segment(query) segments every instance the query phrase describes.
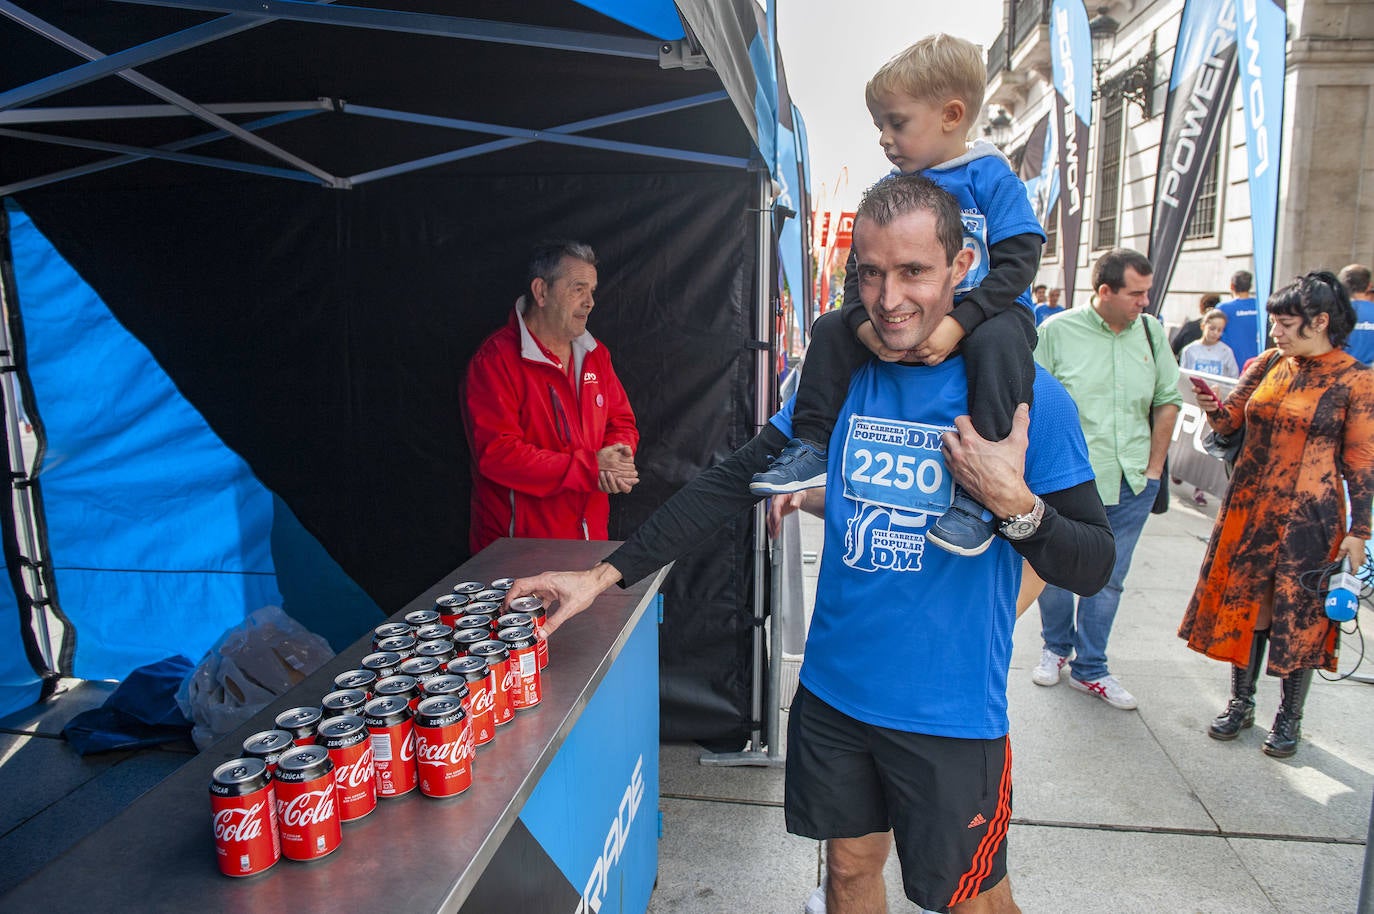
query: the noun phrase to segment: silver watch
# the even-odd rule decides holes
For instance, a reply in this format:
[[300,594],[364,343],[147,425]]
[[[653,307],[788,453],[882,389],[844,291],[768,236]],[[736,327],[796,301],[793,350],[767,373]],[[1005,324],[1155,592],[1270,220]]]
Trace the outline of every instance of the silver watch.
[[1038,529],[1044,516],[1045,506],[1043,501],[1038,495],[1034,497],[1034,504],[1029,512],[1011,517],[1000,524],[999,531],[1004,537],[1010,540],[1023,540],[1034,534]]

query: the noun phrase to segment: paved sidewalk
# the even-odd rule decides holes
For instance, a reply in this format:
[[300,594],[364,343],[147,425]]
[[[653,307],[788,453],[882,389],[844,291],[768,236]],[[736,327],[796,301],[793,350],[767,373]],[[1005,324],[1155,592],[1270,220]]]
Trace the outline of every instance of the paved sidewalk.
[[[1232,743],[1216,743],[1203,732],[1230,694],[1227,668],[1188,650],[1175,634],[1211,529],[1214,505],[1199,510],[1190,503],[1191,488],[1175,487],[1172,511],[1150,520],[1140,541],[1109,651],[1113,671],[1140,700],[1139,711],[1122,712],[1065,685],[1042,689],[1029,681],[1040,650],[1038,613],[1034,607],[1018,622],[1009,688],[1016,792],[1009,855],[1016,896],[1024,912],[1199,912],[1203,914],[1350,914],[1357,903],[1374,783],[1374,686],[1356,682],[1313,682],[1299,754],[1287,761],[1271,760],[1258,750],[1277,705],[1277,681],[1261,682],[1257,726]],[[820,845],[784,833],[781,770],[707,768],[698,764],[700,748],[665,744],[661,764],[664,823],[659,882],[649,908],[653,914],[799,914],[823,867]],[[894,913],[920,911],[903,897],[893,859],[888,864],[888,903]],[[820,522],[804,523],[804,549],[819,550]],[[1360,656],[1359,638],[1345,639],[1342,672]],[[1374,613],[1364,607],[1361,622],[1374,634]],[[1361,673],[1374,673],[1373,643]]]

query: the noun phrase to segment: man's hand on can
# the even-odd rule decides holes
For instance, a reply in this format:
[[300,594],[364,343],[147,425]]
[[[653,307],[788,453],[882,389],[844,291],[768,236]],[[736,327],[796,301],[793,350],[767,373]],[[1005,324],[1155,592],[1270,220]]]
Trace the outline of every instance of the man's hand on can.
[[517,579],[508,592],[506,603],[523,596],[533,595],[542,599],[548,608],[548,619],[539,632],[545,639],[564,623],[590,606],[599,595],[622,578],[621,572],[603,561],[589,570],[577,572],[546,572],[535,576]]

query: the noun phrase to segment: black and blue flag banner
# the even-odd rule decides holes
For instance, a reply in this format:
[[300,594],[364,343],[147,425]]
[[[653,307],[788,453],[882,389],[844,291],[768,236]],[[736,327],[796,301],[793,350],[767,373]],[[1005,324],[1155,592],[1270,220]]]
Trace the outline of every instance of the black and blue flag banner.
[[[1240,82],[1246,126],[1247,174],[1250,199],[1255,268],[1255,296],[1262,306],[1272,290],[1276,238],[1286,58],[1286,17],[1285,0],[1243,0],[1238,5],[1237,36]],[[1265,349],[1266,319],[1264,308],[1258,308],[1257,329],[1259,350]]]
[[1168,288],[1201,187],[1215,151],[1216,138],[1229,107],[1237,76],[1236,43],[1237,3],[1233,0],[1185,0],[1164,111],[1148,255],[1155,269],[1150,311],[1158,315]]
[[1064,305],[1072,307],[1076,279],[1083,213],[1084,174],[1088,147],[1091,115],[1092,70],[1091,43],[1086,10],[1081,0],[1054,0],[1051,17],[1051,45],[1055,102],[1055,124],[1059,142],[1060,245],[1064,284]]
[[1027,194],[1036,217],[1048,235],[1059,191],[1057,136],[1054,126],[1054,119],[1048,112],[1031,130],[1019,163],[1018,174],[1027,188]]

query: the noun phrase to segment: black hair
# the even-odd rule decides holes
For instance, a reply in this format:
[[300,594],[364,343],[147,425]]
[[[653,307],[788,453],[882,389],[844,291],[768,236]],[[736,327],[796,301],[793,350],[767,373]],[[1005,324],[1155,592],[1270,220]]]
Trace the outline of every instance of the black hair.
[[1243,270],[1239,270],[1234,273],[1231,279],[1231,288],[1236,293],[1247,293],[1252,290],[1253,276],[1249,271]]
[[1336,276],[1328,271],[1314,271],[1296,279],[1270,296],[1266,305],[1266,312],[1272,316],[1290,316],[1302,319],[1298,330],[1305,330],[1319,314],[1327,314],[1329,318],[1327,334],[1332,344],[1338,348],[1346,342],[1356,323],[1356,316],[1348,292]]
[[854,220],[869,219],[882,226],[888,225],[898,217],[921,210],[929,212],[936,217],[936,233],[947,257],[947,262],[952,264],[956,256],[963,247],[963,224],[959,205],[949,193],[927,177],[920,175],[901,175],[881,180],[864,192]]
[[1146,256],[1132,249],[1118,248],[1109,251],[1097,260],[1092,269],[1092,287],[1095,291],[1105,284],[1113,292],[1118,292],[1125,284],[1124,272],[1128,268],[1132,269],[1140,276],[1150,276],[1153,271],[1152,264]]

